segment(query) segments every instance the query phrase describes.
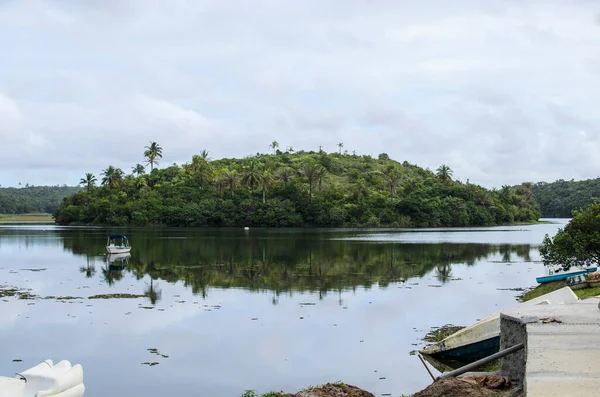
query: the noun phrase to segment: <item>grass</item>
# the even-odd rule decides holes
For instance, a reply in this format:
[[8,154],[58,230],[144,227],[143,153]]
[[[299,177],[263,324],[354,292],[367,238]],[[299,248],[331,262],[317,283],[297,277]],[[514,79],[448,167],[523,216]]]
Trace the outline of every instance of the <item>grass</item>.
[[[567,286],[566,281],[562,280],[542,284],[526,292],[517,298],[522,302],[524,302]],[[580,299],[584,299],[600,295],[600,287],[591,287],[583,289],[573,291]]]
[[466,327],[463,326],[457,326],[450,324],[439,327],[433,327],[431,331],[428,332],[422,340],[428,342],[434,343],[439,342],[458,331]]
[[51,214],[41,213],[30,213],[26,214],[0,214],[0,223],[54,223],[54,219],[53,219]]

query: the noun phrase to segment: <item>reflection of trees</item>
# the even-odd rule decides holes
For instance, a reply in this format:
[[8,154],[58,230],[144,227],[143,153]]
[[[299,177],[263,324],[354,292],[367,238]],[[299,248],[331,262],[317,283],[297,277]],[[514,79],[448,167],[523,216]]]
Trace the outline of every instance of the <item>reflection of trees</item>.
[[145,294],[149,299],[152,305],[155,305],[161,298],[162,293],[161,289],[157,288],[159,287],[154,285],[152,277],[150,280],[150,284],[144,291]]
[[[133,231],[128,235],[133,245],[131,260],[124,264],[125,271],[132,273],[139,281],[147,275],[151,277],[150,288],[154,290],[154,281],[161,280],[172,283],[180,281],[195,294],[208,295],[210,287],[229,288],[243,288],[256,291],[267,290],[274,292],[273,301],[275,305],[280,293],[292,293],[296,291],[314,291],[323,296],[334,291],[341,295],[341,291],[377,284],[384,287],[390,283],[423,276],[433,270],[443,284],[452,278],[452,266],[458,264],[472,265],[481,260],[499,253],[505,258],[517,256],[528,261],[531,247],[527,245],[498,246],[482,244],[400,244],[361,242],[330,239],[331,235],[312,230],[291,233],[283,231],[259,231],[248,233],[220,229],[202,230],[159,230]],[[85,234],[71,231],[64,242],[66,248],[90,256],[96,255],[104,249],[104,239],[96,236],[91,239]],[[109,268],[102,268],[102,277],[110,286],[122,278],[122,272],[111,272]],[[159,238],[166,234],[185,238]]]
[[438,279],[442,284],[446,284],[452,277],[452,268],[451,264],[446,263],[444,264],[438,265],[436,268],[436,276]]
[[94,264],[90,264],[90,256],[86,257],[86,266],[81,266],[79,269],[80,272],[85,274],[86,279],[87,278],[91,278],[96,273],[96,269]]

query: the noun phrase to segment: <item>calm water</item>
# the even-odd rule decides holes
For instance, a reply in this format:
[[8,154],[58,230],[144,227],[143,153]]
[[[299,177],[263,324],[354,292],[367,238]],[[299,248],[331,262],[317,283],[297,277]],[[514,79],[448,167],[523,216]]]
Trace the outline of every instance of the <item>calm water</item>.
[[[379,396],[388,392],[393,396],[415,392],[431,382],[418,357],[408,353],[422,346],[420,339],[431,327],[449,324],[467,325],[516,302],[513,288],[534,286],[536,276],[544,272],[537,249],[546,233],[554,234],[565,221],[556,219],[554,224],[507,227],[401,230],[329,229],[325,230],[229,229],[193,229],[127,230],[41,226],[0,226],[0,286],[27,289],[36,299],[0,298],[0,375],[9,376],[51,357],[55,361],[66,359],[83,365],[87,397],[191,395],[237,397],[246,389],[295,391],[306,386],[341,380],[364,388]],[[133,246],[131,257],[111,263],[103,252],[107,233],[126,232]],[[122,293],[147,296],[128,299],[87,299],[94,295]],[[158,349],[160,356],[147,350]]]

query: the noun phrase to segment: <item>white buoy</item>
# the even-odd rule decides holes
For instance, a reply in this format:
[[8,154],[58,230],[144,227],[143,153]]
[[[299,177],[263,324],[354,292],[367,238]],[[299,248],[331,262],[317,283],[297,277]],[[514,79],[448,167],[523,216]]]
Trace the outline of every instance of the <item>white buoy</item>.
[[244,230],[249,230],[249,227],[244,227]]

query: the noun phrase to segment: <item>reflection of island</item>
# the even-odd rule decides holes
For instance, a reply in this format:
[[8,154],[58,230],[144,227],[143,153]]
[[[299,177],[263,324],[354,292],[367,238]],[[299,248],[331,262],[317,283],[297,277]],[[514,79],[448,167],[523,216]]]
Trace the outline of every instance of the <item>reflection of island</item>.
[[[530,245],[445,244],[407,244],[352,242],[336,239],[327,239],[317,232],[306,233],[239,235],[232,231],[224,232],[203,232],[196,235],[187,231],[181,238],[162,238],[157,231],[138,231],[135,256],[116,260],[107,258],[109,265],[101,273],[108,285],[116,282],[123,276],[111,271],[121,267],[123,272],[129,272],[139,280],[149,275],[152,280],[164,280],[172,283],[181,281],[195,293],[205,295],[209,287],[232,288],[244,288],[254,290],[272,290],[276,295],[283,292],[302,291],[318,291],[322,296],[328,292],[361,287],[369,287],[376,284],[384,288],[391,283],[423,276],[431,271],[443,283],[452,282],[452,267],[463,264],[470,266],[483,259],[496,255],[508,262],[517,257],[528,262],[531,249]],[[103,249],[103,240],[91,239],[85,234],[70,233],[64,240],[65,248],[81,255],[94,256]],[[152,292],[154,287],[151,281],[150,286]]]

